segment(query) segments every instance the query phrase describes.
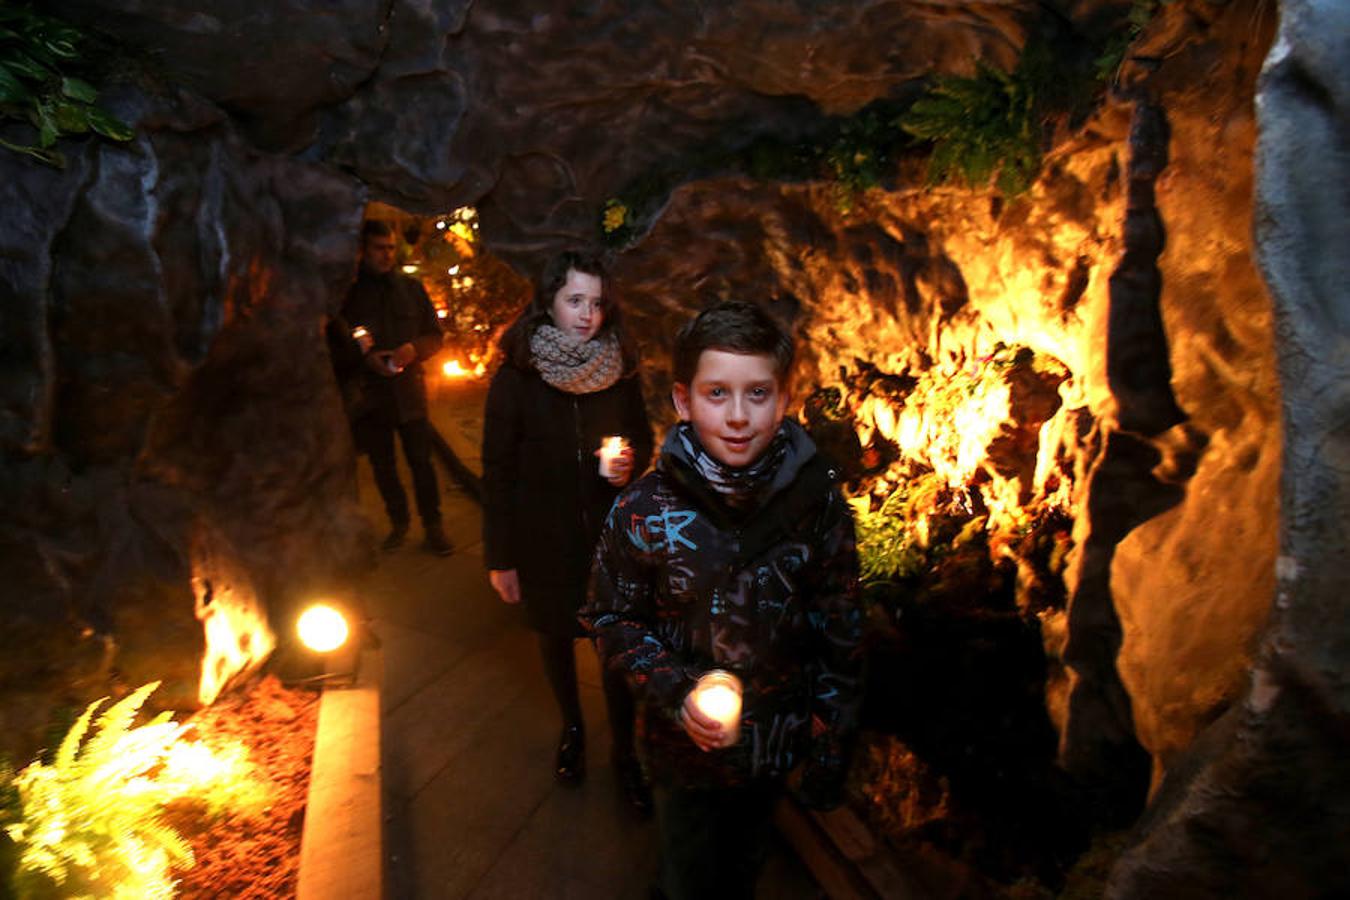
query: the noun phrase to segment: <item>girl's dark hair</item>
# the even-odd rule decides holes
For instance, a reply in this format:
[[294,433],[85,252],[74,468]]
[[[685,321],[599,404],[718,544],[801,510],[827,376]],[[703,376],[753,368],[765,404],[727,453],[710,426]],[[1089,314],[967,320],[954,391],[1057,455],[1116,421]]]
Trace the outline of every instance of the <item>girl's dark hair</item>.
[[613,333],[618,337],[623,357],[625,375],[637,368],[637,353],[622,326],[622,314],[604,262],[599,254],[576,250],[561,252],[549,260],[536,279],[532,300],[502,336],[499,345],[507,359],[521,369],[532,369],[530,340],[539,326],[552,323],[550,309],[555,296],[565,283],[569,272],[573,270],[600,278],[603,321],[596,338]]
[[780,385],[786,384],[795,354],[794,340],[765,309],[757,304],[743,301],[724,301],[709,307],[683,326],[676,334],[673,355],[673,376],[675,382],[688,385],[695,375],[701,354],[706,350],[720,350],[743,354],[766,355],[773,357],[776,376]]

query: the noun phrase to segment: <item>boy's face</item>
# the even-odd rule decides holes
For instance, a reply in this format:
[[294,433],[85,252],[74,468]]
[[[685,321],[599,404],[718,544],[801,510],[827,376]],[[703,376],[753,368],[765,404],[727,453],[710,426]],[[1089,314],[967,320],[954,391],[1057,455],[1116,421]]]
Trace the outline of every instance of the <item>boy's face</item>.
[[784,416],[788,397],[779,384],[774,358],[767,354],[746,354],[710,349],[702,352],[691,384],[674,384],[672,397],[680,418],[691,423],[704,447],[716,460],[730,467],[744,467],[756,461],[768,447]]

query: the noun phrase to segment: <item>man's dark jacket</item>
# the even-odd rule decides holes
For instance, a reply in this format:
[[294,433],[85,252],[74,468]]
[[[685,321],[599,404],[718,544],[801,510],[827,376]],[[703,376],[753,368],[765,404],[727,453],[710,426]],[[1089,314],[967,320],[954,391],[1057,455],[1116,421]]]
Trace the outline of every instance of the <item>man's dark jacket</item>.
[[372,352],[395,349],[405,343],[411,343],[417,351],[417,358],[397,375],[386,377],[369,370],[362,371],[363,407],[356,415],[378,415],[393,425],[427,417],[427,404],[422,363],[441,349],[442,337],[433,306],[419,281],[397,272],[380,275],[371,273],[363,268],[351,288],[340,316],[353,329],[362,326],[368,330],[374,341]]

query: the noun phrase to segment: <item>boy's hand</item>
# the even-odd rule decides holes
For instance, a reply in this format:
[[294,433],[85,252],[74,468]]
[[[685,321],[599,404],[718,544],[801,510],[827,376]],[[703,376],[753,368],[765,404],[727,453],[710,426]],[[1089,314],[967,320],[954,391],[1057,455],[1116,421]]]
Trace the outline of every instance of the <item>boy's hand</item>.
[[517,570],[489,570],[489,576],[491,585],[497,592],[504,603],[511,605],[521,603],[520,590]]
[[685,697],[680,714],[680,723],[693,742],[703,751],[707,752],[725,747],[728,736],[724,731],[720,722],[705,715],[697,707],[694,701],[694,693],[692,689]]
[[[611,474],[606,480],[616,488],[623,488],[632,477],[634,462],[634,450],[630,447],[624,446],[621,450],[611,461],[610,466]],[[602,450],[598,449],[593,453],[597,458],[601,456]]]

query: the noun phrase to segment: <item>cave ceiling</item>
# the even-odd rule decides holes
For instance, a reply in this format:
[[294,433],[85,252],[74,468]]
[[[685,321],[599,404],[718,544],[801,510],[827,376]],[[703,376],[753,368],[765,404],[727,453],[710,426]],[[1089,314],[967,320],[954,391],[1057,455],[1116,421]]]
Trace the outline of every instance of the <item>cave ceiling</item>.
[[358,177],[376,198],[424,214],[479,203],[487,240],[511,258],[550,248],[563,239],[594,238],[596,210],[625,185],[657,168],[715,151],[732,152],[764,135],[790,140],[819,126],[826,117],[852,114],[875,100],[902,99],[933,72],[969,72],[977,57],[1011,69],[1032,21],[1050,19],[1087,30],[1122,3],[1061,3],[1063,10],[1025,0],[978,2],[611,2],[427,2],[354,0],[325,4],[231,0],[206,6],[184,0],[60,0],[52,5],[61,16],[103,31],[143,56],[155,68],[222,106],[259,148],[329,163]]

